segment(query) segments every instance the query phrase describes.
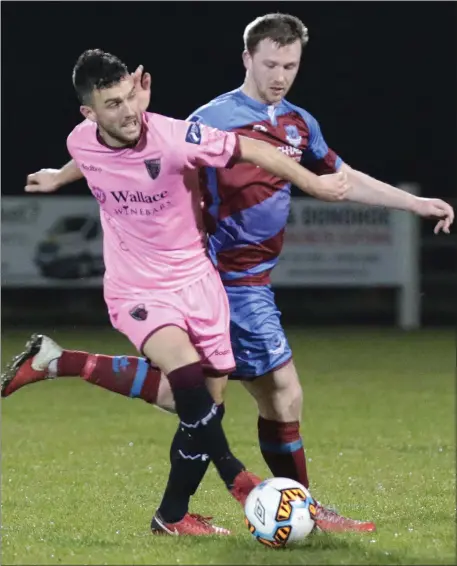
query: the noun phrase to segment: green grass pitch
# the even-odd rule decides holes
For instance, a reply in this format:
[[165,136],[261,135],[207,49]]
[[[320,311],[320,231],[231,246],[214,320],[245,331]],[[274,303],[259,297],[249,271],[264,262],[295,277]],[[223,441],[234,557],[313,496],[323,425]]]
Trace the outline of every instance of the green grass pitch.
[[[253,540],[244,525],[242,511],[226,491],[212,466],[193,502],[192,511],[214,516],[215,523],[233,529],[234,536],[223,538],[153,537],[148,530],[151,516],[161,497],[168,471],[168,451],[177,420],[138,400],[129,400],[73,378],[37,383],[2,401],[2,564],[451,564],[456,563],[455,432],[455,336],[449,331],[423,331],[409,334],[393,330],[306,330],[289,332],[304,389],[303,437],[306,445],[313,495],[351,517],[375,520],[379,531],[373,534],[313,535],[297,546],[280,550],[267,549]],[[258,450],[256,435],[256,408],[240,384],[232,383],[227,394],[225,428],[234,451],[250,469],[266,477],[270,476]],[[125,338],[110,330],[55,330],[50,334],[65,346],[112,354],[133,353]],[[2,339],[2,364],[21,349],[29,334],[24,331],[4,332]]]

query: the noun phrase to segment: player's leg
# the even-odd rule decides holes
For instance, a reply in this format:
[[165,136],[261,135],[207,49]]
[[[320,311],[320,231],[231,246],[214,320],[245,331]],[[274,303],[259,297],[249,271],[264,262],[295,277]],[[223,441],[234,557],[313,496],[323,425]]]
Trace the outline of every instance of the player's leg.
[[[275,476],[290,477],[308,487],[308,478],[306,468],[306,459],[302,441],[300,437],[300,418],[302,407],[301,389],[294,363],[291,361],[284,366],[274,370],[254,380],[244,381],[243,384],[255,399],[259,410],[258,430],[260,447],[265,460]],[[322,530],[330,532],[345,532],[349,531],[364,532],[371,532],[375,530],[375,523],[356,520],[344,517],[333,510],[326,508],[320,503],[316,501],[316,524]],[[293,395],[295,389],[297,396],[294,402]]]
[[[196,449],[218,462],[222,458],[217,454],[221,451],[225,456],[224,443],[227,445],[216,406],[205,384],[205,378],[199,356],[188,336],[187,323],[182,313],[189,308],[183,300],[183,292],[157,294],[149,301],[145,296],[145,312],[141,320],[130,315],[135,305],[130,302],[110,301],[110,313],[112,321],[116,328],[128,336],[132,343],[155,365],[159,367],[168,378],[182,426],[194,440]],[[154,530],[175,534],[213,534],[219,531],[191,515],[186,514],[184,518],[171,524],[154,525]],[[242,465],[229,453],[227,458],[220,464],[221,472],[226,476],[236,475]],[[240,500],[253,488],[252,481],[248,482],[243,478],[241,485],[239,476],[231,493]],[[202,288],[192,298],[194,304],[207,304],[200,298],[208,299]],[[212,430],[216,430],[216,440],[208,450],[207,445],[213,443],[211,436],[207,441],[207,436],[213,434]],[[173,447],[179,449],[179,442]],[[189,418],[191,426],[187,426]],[[226,477],[228,482],[232,479]]]
[[[259,413],[258,429],[259,435],[259,441],[264,458],[275,476],[290,477],[308,487],[308,477],[306,471],[306,459],[300,436],[300,418],[302,407],[301,389],[294,364],[291,360],[289,363],[253,380],[242,383],[255,399],[258,405]],[[356,531],[361,532],[366,531],[371,532],[375,530],[375,525],[371,522],[360,521],[344,517],[317,502],[316,509],[316,523],[321,530],[332,532]],[[297,399],[292,398],[295,390]],[[303,481],[299,478],[303,473]]]
[[[256,484],[255,480],[245,482],[245,466],[232,454],[219,417],[217,407],[205,383],[205,377],[202,365],[197,352],[191,342],[188,334],[180,328],[173,326],[168,326],[158,330],[148,338],[142,349],[145,355],[163,371],[168,377],[175,400],[176,411],[180,419],[182,425],[201,447],[213,462],[221,478],[234,497],[243,504],[249,492]],[[243,481],[239,482],[239,476],[243,477]]]
[[[213,305],[215,312],[208,311],[206,304],[193,301],[191,297],[186,302],[191,304],[192,315],[188,322],[193,338],[193,343],[204,365],[207,387],[217,407],[217,417],[222,421],[224,414],[224,394],[227,382],[227,374],[233,370],[234,362],[231,350],[228,324],[229,310],[227,301],[221,304],[220,300],[221,286],[218,276],[216,281],[208,276],[204,289],[199,290],[196,283],[195,295],[200,291],[206,293],[205,297],[211,299],[211,289],[218,301]],[[170,455],[171,469],[166,489],[162,501],[152,522],[153,528],[157,516],[167,522],[174,522],[188,510],[190,499],[196,492],[205,475],[210,463],[210,457],[196,440],[180,423],[172,444]],[[220,328],[215,332],[215,326]]]
[[292,353],[280,322],[280,314],[275,304],[273,292],[268,285],[254,287],[226,287],[231,311],[231,336],[237,368],[230,378],[240,380],[254,397],[259,408],[258,429],[259,444],[264,459],[274,476],[291,478],[308,487],[309,485],[304,447],[300,434],[300,419],[302,407],[302,389],[292,361]]
[[[274,476],[291,478],[308,488],[309,484],[305,451],[300,432],[303,393],[293,361],[289,359],[286,363],[280,361],[278,367],[256,378],[242,381],[243,385],[254,398],[257,404],[259,413],[258,422],[258,436],[260,449],[264,459]],[[285,353],[288,358],[291,354],[287,344]]]
[[[152,531],[157,532],[162,524],[173,524],[188,513],[191,497],[195,494],[205,475],[209,466],[211,459],[195,437],[190,434],[180,422],[170,447],[170,471],[165,491],[161,502],[151,522]],[[206,377],[206,384],[217,407],[217,413],[216,417],[222,421],[225,412],[223,400],[223,392],[225,388],[226,378],[210,378]],[[219,528],[219,534],[229,534],[229,532]]]
[[143,358],[132,356],[110,356],[80,351],[63,349],[57,343],[47,336],[35,334],[28,341],[23,352],[16,356],[5,369],[1,377],[1,391],[2,397],[7,397],[22,387],[46,379],[52,379],[58,377],[79,377],[87,382],[127,397],[140,398],[169,412],[174,412],[174,400],[167,381],[158,369],[153,367]]
[[[280,314],[275,304],[273,293],[269,287],[227,289],[232,315],[231,335],[237,367],[234,378],[238,378],[255,399],[259,410],[258,428],[259,442],[262,454],[273,475],[294,479],[309,487],[305,452],[300,433],[300,420],[302,409],[302,391],[299,379],[292,358],[292,353],[280,322]],[[345,518],[319,504],[317,504],[317,524],[320,529],[328,531],[375,531],[375,524]]]
[[[234,361],[230,343],[229,326],[229,309],[227,299],[218,274],[213,271],[189,288],[181,292],[182,300],[188,314],[186,321],[193,345],[202,361],[202,367],[207,376],[206,382],[213,401],[216,412],[215,419],[221,422],[224,412],[223,399],[226,382],[225,375],[234,368]],[[190,497],[194,494],[205,474],[212,456],[200,439],[181,423],[175,437],[174,449],[171,453],[171,471],[166,491],[158,511],[159,516],[172,517],[174,513],[182,513],[188,508]],[[245,472],[238,477],[238,482],[246,482],[252,487],[252,478]],[[205,303],[197,299],[205,295]],[[240,486],[235,486],[234,496]],[[182,439],[180,448],[178,439]]]
[[[167,378],[156,368],[147,363],[145,359],[132,356],[113,356],[96,355],[80,351],[64,350],[50,338],[40,335],[35,335],[28,342],[23,353],[15,358],[2,375],[2,391],[5,397],[25,385],[57,376],[78,377],[109,390],[128,396],[137,396],[169,412],[175,413],[173,394]],[[201,450],[183,427],[178,427],[169,456],[174,457],[172,467],[178,488],[175,493],[168,493],[168,501],[171,517],[181,518],[185,515],[184,519],[173,525],[171,532],[194,535],[229,534],[227,530],[211,524],[201,516],[187,513],[189,499],[195,492],[209,464],[209,460],[197,458]],[[221,398],[220,384],[225,380],[210,380],[206,382],[217,381],[217,387],[210,386],[210,390],[214,395],[216,400]],[[176,455],[185,454],[187,459],[176,462]],[[155,532],[167,532],[167,524],[162,523],[162,527]],[[223,405],[219,401],[218,414],[223,415]],[[183,507],[186,511],[180,516]]]
[[[210,458],[191,434],[179,423],[170,451],[170,460],[171,468],[166,489],[157,512],[165,522],[172,523],[188,512],[191,497],[195,494],[208,469],[210,462]],[[206,383],[207,387],[217,407],[217,417],[222,421],[225,411],[223,396],[227,380],[227,377],[206,377]]]

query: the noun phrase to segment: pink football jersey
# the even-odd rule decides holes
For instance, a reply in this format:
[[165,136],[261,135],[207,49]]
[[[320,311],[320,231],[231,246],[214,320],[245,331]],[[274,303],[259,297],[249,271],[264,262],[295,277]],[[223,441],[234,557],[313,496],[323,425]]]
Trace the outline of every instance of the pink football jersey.
[[239,157],[239,143],[237,134],[224,132],[199,124],[174,119],[146,112],[143,116],[143,133],[136,147],[114,149],[106,146],[99,136],[96,123],[86,120],[78,125],[69,136],[67,142],[69,152],[83,173],[92,192],[100,206],[101,221],[104,233],[105,295],[109,297],[132,297],[136,293],[146,289],[174,290],[182,288],[202,277],[212,267],[207,255],[202,221],[201,200],[198,179],[198,167],[230,167]]

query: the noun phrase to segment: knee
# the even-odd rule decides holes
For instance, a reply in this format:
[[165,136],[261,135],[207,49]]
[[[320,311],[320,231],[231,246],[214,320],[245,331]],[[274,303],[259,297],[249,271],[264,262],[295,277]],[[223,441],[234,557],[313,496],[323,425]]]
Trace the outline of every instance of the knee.
[[292,389],[291,387],[291,391],[289,395],[290,404],[289,409],[292,415],[294,415],[294,420],[301,420],[301,416],[303,404],[303,391],[300,383],[298,381]]
[[300,421],[303,403],[303,393],[301,385],[298,379],[293,375],[289,375],[288,379],[274,379],[278,376],[273,375],[267,387],[264,387],[256,391],[256,398],[260,415],[264,418],[271,420],[276,420],[282,422]]
[[154,333],[148,338],[142,347],[143,355],[163,371],[168,376],[180,369],[189,365],[201,362],[200,358],[187,333],[177,326],[165,326]]
[[227,377],[219,377],[215,378],[211,377],[206,377],[206,383],[207,387],[214,401],[217,405],[221,405],[224,401],[224,396],[227,383]]
[[275,399],[276,409],[279,418],[282,422],[286,422],[300,420],[301,416],[303,401],[303,393],[301,385],[298,381],[291,381],[291,382],[280,388],[275,391]]
[[162,372],[160,380],[157,397],[156,406],[161,409],[169,413],[176,414],[176,411],[174,398],[169,381]]

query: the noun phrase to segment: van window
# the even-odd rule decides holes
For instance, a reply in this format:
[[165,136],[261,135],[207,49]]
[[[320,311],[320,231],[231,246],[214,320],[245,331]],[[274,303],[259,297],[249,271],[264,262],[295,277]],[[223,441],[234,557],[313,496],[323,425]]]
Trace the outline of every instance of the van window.
[[83,217],[65,217],[61,219],[51,228],[50,233],[53,235],[59,235],[66,234],[72,232],[79,232],[87,222],[87,218]]
[[97,222],[94,221],[91,225],[87,233],[87,234],[86,238],[90,240],[95,239],[98,235],[99,230],[99,226]]

